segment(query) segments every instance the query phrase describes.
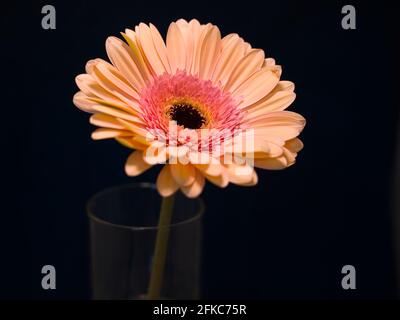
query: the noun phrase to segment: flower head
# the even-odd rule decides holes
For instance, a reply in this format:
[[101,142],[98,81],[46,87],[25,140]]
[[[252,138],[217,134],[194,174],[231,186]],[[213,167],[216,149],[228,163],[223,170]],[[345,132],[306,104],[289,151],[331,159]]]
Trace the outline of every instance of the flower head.
[[134,150],[126,162],[125,170],[128,175],[137,176],[157,164],[164,164],[157,180],[157,188],[162,196],[169,196],[179,189],[189,197],[196,197],[202,192],[206,180],[220,187],[226,187],[229,182],[245,186],[256,185],[257,177],[254,167],[266,169],[282,169],[294,164],[297,153],[304,147],[297,137],[305,125],[305,119],[297,113],[284,110],[295,100],[294,83],[280,80],[281,68],[272,58],[266,58],[263,50],[253,48],[235,33],[222,37],[218,28],[211,24],[202,25],[196,20],[186,21],[181,19],[170,24],[165,42],[155,26],[142,23],[133,30],[128,29],[122,34],[126,42],[114,37],[109,37],[106,42],[106,48],[111,64],[101,59],[90,60],[86,66],[86,73],[77,76],[76,82],[81,91],[75,94],[74,103],[77,107],[92,114],[90,122],[99,127],[92,134],[93,139],[114,138],[124,145]]

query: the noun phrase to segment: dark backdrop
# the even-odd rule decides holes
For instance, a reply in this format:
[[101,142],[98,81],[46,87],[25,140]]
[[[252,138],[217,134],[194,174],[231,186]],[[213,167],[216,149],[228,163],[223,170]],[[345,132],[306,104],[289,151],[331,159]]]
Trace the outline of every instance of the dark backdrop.
[[[357,30],[342,30],[341,25],[343,2],[269,1],[186,1],[179,3],[171,1],[113,1],[70,1],[52,1],[1,5],[1,80],[2,179],[0,281],[0,298],[89,298],[88,226],[84,206],[90,195],[108,186],[135,181],[154,181],[158,168],[136,178],[127,178],[122,169],[129,150],[112,141],[92,141],[89,136],[93,128],[88,122],[88,116],[73,106],[72,97],[77,90],[74,81],[76,75],[83,72],[86,61],[96,57],[106,58],[105,39],[141,22],[153,22],[164,35],[169,23],[179,18],[197,18],[203,23],[211,22],[219,26],[223,34],[237,32],[255,47],[262,48],[284,66],[283,79],[295,81],[297,98],[291,108],[305,116],[308,123],[301,137],[305,144],[296,165],[284,171],[259,171],[259,184],[253,188],[230,187],[221,190],[208,184],[202,196],[207,204],[204,235],[203,294],[204,298],[276,298],[280,299],[337,298],[390,298],[396,295],[393,214],[391,202],[393,180],[395,129],[398,107],[398,52],[394,51],[394,40],[398,38],[397,11],[388,3],[377,1],[360,3],[349,0],[357,9]],[[57,290],[41,290],[41,266],[53,264],[57,271]],[[347,264],[355,265],[357,272],[357,289],[345,291],[341,287],[341,267]],[[57,11],[57,30],[41,29],[41,9],[44,4],[53,4]]]

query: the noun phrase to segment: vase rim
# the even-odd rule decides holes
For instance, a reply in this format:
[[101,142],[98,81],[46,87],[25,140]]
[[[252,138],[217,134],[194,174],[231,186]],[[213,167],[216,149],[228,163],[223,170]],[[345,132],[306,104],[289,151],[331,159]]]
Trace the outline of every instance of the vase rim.
[[[111,186],[98,192],[91,196],[87,202],[86,207],[86,212],[90,219],[99,223],[113,227],[123,229],[134,231],[141,231],[156,230],[159,228],[157,225],[151,226],[134,226],[115,223],[100,218],[92,211],[90,207],[92,202],[97,198],[111,191],[126,188],[132,187],[141,188],[146,188],[150,190],[156,191],[157,189],[155,183],[145,182],[135,182],[133,183],[129,183]],[[199,207],[195,214],[189,218],[175,223],[169,224],[170,228],[178,227],[187,224],[200,218],[203,216],[205,207],[204,202],[200,197],[195,198],[190,200],[198,202]]]

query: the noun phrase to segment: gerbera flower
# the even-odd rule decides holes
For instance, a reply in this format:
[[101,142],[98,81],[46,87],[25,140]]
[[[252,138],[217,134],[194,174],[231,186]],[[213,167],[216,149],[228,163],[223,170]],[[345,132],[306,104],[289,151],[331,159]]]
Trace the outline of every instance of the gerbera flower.
[[202,25],[196,20],[186,21],[182,19],[170,24],[165,42],[155,26],[142,23],[133,30],[127,29],[122,34],[127,43],[115,37],[109,37],[106,42],[106,50],[111,63],[98,59],[89,61],[86,66],[86,73],[77,76],[76,82],[81,91],[74,96],[74,105],[87,112],[93,113],[89,122],[99,127],[92,135],[93,139],[114,138],[124,145],[134,150],[127,160],[124,171],[130,176],[137,176],[158,163],[165,164],[157,178],[157,189],[162,196],[170,196],[179,189],[189,197],[196,197],[202,192],[206,179],[220,187],[226,187],[229,182],[246,186],[257,184],[257,175],[253,166],[264,169],[282,169],[294,164],[297,153],[304,147],[297,137],[305,125],[305,119],[297,113],[284,110],[295,100],[294,83],[280,80],[281,68],[272,58],[266,58],[263,50],[253,48],[235,33],[222,37],[218,28],[211,24]]

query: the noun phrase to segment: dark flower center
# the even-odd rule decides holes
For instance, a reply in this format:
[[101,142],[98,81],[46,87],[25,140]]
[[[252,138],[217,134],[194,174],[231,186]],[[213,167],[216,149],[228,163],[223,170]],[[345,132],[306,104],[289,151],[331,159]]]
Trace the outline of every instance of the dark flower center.
[[168,111],[168,115],[170,119],[176,121],[178,126],[179,125],[189,129],[197,129],[201,128],[206,121],[206,119],[198,109],[188,104],[182,103],[178,103],[180,104],[175,104],[171,106],[171,107]]

